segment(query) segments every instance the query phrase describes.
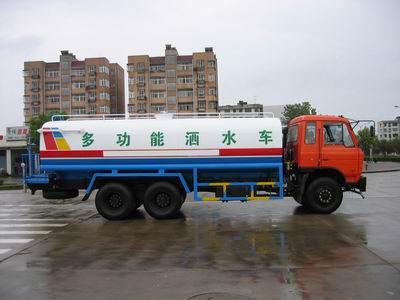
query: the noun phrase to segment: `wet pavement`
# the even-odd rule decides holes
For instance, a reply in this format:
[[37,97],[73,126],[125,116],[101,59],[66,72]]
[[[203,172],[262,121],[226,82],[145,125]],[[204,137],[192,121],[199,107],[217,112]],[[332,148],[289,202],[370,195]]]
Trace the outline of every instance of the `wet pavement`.
[[0,299],[91,299],[262,299],[400,299],[400,171],[391,173],[368,174],[368,191],[364,200],[357,195],[346,193],[342,206],[332,215],[310,215],[289,198],[281,201],[238,203],[203,203],[185,202],[179,219],[161,221],[150,218],[142,208],[129,220],[114,222],[106,221],[97,214],[92,199],[82,203],[77,199],[53,202],[18,191],[0,192]]

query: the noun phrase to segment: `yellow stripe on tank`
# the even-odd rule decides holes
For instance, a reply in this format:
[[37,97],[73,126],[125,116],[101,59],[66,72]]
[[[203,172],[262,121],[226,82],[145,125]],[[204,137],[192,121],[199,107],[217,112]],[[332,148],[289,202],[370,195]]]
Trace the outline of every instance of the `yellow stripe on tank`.
[[66,140],[64,139],[66,138],[55,138],[57,144],[58,150],[70,150],[70,148]]

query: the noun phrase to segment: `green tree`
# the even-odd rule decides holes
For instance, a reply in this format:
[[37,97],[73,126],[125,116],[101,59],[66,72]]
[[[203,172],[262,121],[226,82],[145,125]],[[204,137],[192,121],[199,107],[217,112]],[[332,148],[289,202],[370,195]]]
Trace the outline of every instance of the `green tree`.
[[315,108],[313,108],[310,102],[306,101],[305,102],[292,104],[285,105],[283,115],[283,123],[288,124],[290,120],[296,117],[303,115],[314,115],[317,113]]
[[357,136],[359,144],[363,151],[366,156],[369,156],[370,152],[370,148],[377,143],[377,141],[376,137],[371,136],[369,128],[364,128],[360,130],[359,130],[357,134]]

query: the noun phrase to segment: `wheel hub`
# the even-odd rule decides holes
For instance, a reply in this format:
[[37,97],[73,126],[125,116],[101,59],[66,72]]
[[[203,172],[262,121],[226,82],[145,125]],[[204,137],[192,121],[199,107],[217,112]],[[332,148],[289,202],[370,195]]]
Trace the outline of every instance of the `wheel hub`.
[[170,205],[171,201],[171,199],[169,195],[165,193],[159,193],[156,197],[155,201],[158,206],[162,208],[164,208]]
[[111,208],[116,209],[121,207],[123,202],[121,196],[118,194],[111,194],[108,199],[108,203]]
[[328,204],[331,202],[332,202],[333,197],[332,193],[329,189],[325,188],[324,188],[319,192],[318,199],[321,203]]

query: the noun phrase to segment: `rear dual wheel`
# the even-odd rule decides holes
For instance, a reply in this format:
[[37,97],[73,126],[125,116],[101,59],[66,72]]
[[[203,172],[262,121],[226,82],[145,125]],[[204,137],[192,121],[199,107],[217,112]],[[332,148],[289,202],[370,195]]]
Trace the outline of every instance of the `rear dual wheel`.
[[103,186],[98,192],[95,199],[95,204],[98,211],[103,217],[109,220],[122,220],[128,218],[135,210],[139,205],[135,198],[134,194],[129,188],[122,184],[118,183],[110,183]]
[[172,218],[176,216],[180,209],[184,201],[183,196],[179,189],[173,184],[168,182],[156,182],[149,186],[145,193],[144,198],[144,206],[148,214],[157,219],[163,219]]

